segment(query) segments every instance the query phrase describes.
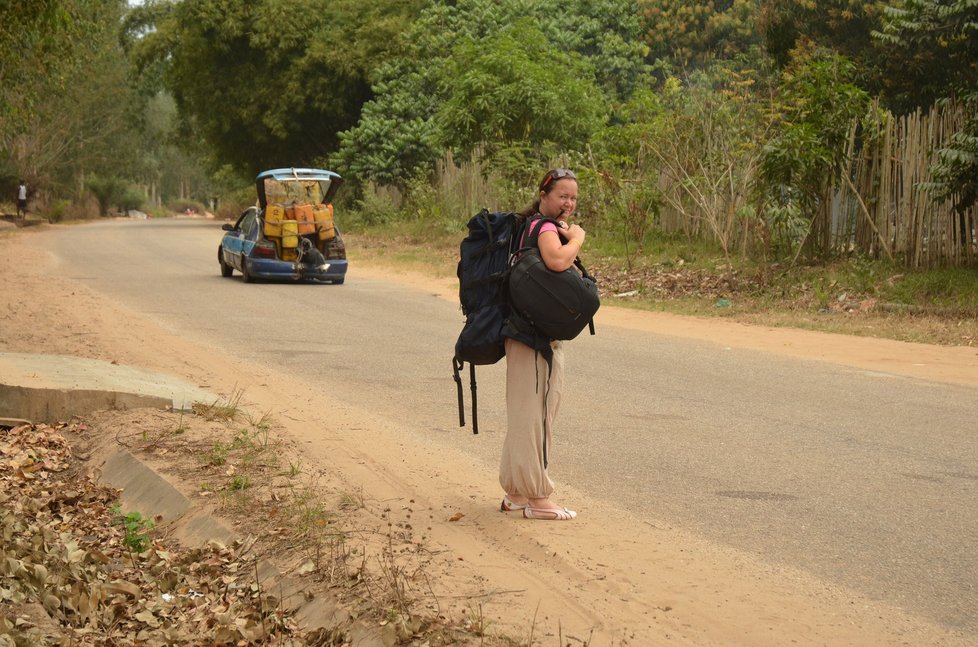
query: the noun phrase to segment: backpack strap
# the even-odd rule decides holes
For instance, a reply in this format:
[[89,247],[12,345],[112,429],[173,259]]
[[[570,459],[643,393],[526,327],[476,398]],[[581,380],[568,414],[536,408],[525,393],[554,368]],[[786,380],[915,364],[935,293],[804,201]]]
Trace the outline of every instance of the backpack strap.
[[513,257],[517,257],[529,249],[538,249],[538,238],[544,224],[550,222],[559,227],[558,221],[551,218],[545,217],[538,213],[528,218],[523,229],[520,233],[520,240],[517,242],[518,248]]
[[[461,371],[465,363],[454,356],[453,361],[453,371],[457,389],[459,421],[459,427],[465,426],[463,389],[461,375]],[[470,362],[470,386],[472,401],[472,414],[473,434],[478,434],[477,399],[477,387],[475,375],[475,365]]]

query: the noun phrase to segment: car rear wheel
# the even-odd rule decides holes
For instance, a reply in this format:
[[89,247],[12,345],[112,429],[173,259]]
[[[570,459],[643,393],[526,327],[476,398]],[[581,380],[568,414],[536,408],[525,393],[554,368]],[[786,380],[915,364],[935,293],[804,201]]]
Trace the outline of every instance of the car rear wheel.
[[344,283],[345,279],[346,278],[342,278],[340,279],[336,279],[331,282],[335,285],[341,285]]
[[223,255],[223,251],[222,247],[218,247],[218,258],[220,266],[221,275],[224,277],[231,277],[233,273],[233,268],[224,261]]
[[251,275],[248,270],[248,260],[246,257],[242,257],[242,265],[241,270],[243,281],[246,283],[250,283],[254,282],[254,278]]

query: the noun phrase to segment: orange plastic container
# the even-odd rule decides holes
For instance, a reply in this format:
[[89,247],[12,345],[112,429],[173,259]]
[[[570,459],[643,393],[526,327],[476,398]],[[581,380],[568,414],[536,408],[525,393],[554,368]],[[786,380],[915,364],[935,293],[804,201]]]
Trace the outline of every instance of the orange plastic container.
[[293,204],[286,210],[290,220],[296,220],[298,223],[298,233],[301,235],[314,233],[317,229],[314,223],[313,206],[310,204]]
[[333,208],[331,204],[322,204],[314,206],[313,213],[315,222],[315,226],[318,233],[319,240],[323,241],[335,238],[336,234],[333,219]]

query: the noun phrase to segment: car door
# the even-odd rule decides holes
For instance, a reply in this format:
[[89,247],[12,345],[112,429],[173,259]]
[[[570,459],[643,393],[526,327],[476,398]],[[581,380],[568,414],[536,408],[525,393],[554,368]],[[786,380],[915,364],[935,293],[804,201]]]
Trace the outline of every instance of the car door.
[[233,229],[225,235],[223,244],[226,262],[241,272],[244,262],[244,257],[250,254],[255,244],[258,227],[258,211],[257,207],[251,207],[240,216]]

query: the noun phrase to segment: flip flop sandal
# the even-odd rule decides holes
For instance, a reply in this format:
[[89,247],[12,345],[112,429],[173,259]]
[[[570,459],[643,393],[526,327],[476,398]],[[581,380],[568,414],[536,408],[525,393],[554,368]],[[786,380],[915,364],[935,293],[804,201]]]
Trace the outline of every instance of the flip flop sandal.
[[543,508],[533,508],[528,506],[523,509],[523,516],[528,519],[551,520],[571,520],[577,517],[577,512],[564,508],[557,509]]
[[511,501],[508,496],[505,496],[502,501],[500,505],[500,511],[504,512],[524,510],[528,507],[528,504],[518,504]]

